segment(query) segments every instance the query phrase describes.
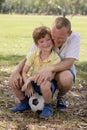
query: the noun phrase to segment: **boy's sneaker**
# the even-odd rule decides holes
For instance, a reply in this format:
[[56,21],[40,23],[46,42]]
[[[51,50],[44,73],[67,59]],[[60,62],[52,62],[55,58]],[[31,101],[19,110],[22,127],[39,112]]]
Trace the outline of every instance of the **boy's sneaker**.
[[59,97],[57,100],[57,110],[63,110],[67,108],[66,101],[63,97]]
[[13,112],[21,112],[26,110],[30,110],[30,108],[29,104],[25,104],[21,102],[15,106],[9,109]]
[[45,105],[39,117],[42,118],[47,119],[51,116],[53,115],[53,109],[51,105],[47,105],[46,107]]

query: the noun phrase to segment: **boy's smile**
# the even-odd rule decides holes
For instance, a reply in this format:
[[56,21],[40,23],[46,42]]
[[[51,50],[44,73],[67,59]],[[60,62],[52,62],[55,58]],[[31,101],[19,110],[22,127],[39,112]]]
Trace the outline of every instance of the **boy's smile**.
[[44,52],[50,52],[51,51],[53,47],[53,43],[51,37],[47,34],[46,33],[45,37],[42,38],[38,40],[38,44],[37,45],[40,50]]

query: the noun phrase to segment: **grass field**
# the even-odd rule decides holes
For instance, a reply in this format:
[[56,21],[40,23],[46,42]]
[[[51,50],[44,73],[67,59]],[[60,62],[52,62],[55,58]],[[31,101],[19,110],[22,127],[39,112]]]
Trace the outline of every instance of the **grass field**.
[[65,111],[61,112],[56,110],[55,102],[53,105],[55,112],[54,110],[54,115],[48,120],[40,120],[38,117],[37,113],[34,113],[30,111],[22,113],[15,113],[15,114],[10,112],[8,109],[14,105],[14,95],[12,91],[9,86],[8,79],[8,78],[17,64],[24,58],[31,47],[33,43],[32,37],[32,33],[35,27],[42,25],[47,25],[45,26],[51,27],[52,22],[56,17],[57,16],[29,15],[0,15],[0,130],[87,130],[87,53],[86,55],[87,47],[87,16],[72,16],[74,17],[68,16],[68,17],[72,24],[72,30],[77,32],[80,34],[81,40],[80,58],[79,62],[75,63],[77,67],[77,79],[75,84],[75,88],[73,85],[73,89],[66,95],[66,99],[68,99],[69,104],[70,108]]
[[[35,27],[42,25],[45,25],[51,27],[52,21],[58,16],[52,16],[28,15],[0,15],[0,66],[8,67],[11,71],[12,71],[15,66],[16,65],[24,58],[32,45],[33,42],[32,37],[32,33]],[[72,16],[74,17],[68,16],[68,17],[72,24],[72,30],[77,32],[80,34],[81,40],[80,60],[80,61],[76,63],[77,67],[77,75],[78,73],[77,79],[79,80],[83,80],[87,78],[87,71],[86,73],[87,67],[87,56],[86,52],[87,48],[87,16]]]

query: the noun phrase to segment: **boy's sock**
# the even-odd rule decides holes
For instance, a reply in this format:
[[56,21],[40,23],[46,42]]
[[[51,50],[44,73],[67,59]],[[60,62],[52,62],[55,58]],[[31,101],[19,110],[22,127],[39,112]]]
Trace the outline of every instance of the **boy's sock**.
[[44,106],[49,107],[51,107],[51,104],[49,103],[45,103]]
[[22,103],[27,105],[29,100],[26,96],[23,100],[21,100]]

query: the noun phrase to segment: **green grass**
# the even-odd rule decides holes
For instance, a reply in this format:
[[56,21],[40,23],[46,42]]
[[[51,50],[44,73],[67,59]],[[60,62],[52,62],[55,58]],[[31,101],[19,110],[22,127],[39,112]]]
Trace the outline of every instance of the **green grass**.
[[51,20],[52,22],[53,17],[45,16],[32,16],[28,15],[30,16],[18,15],[0,15],[0,65],[9,65],[7,66],[11,65],[11,61],[13,66],[15,64],[16,64],[22,59],[23,59],[32,45],[33,42],[32,37],[32,33],[35,27],[42,25],[45,25],[50,26]]
[[[22,113],[18,113],[16,114],[9,112],[9,108],[14,104],[13,101],[13,93],[10,88],[8,82],[8,78],[11,73],[16,65],[24,58],[31,47],[33,42],[32,37],[32,33],[35,27],[42,25],[45,25],[51,27],[52,22],[55,18],[57,16],[51,16],[23,15],[0,15],[0,115],[1,113],[0,122],[0,130],[9,129],[19,130],[20,129],[29,129],[33,130],[33,129],[37,130],[62,129],[71,129],[78,128],[78,129],[82,128],[86,126],[86,121],[85,116],[87,112],[86,111],[86,89],[81,89],[77,88],[68,95],[67,99],[69,100],[70,104],[72,107],[66,111],[65,112],[57,111],[56,112],[55,105],[54,106],[54,113],[53,117],[48,120],[40,120],[38,117],[37,112],[36,114],[30,111]],[[72,24],[72,30],[73,30],[79,33],[81,38],[81,45],[80,58],[79,62],[75,63],[77,67],[77,80],[75,86],[79,87],[79,84],[86,87],[87,85],[87,80],[86,82],[87,76],[87,56],[86,52],[87,46],[87,31],[86,33],[87,27],[87,17],[77,16],[73,16],[75,17],[68,16]]]
[[[57,16],[53,16],[33,15],[0,15],[0,66],[8,67],[11,71],[15,66],[16,65],[25,57],[28,51],[32,45],[33,42],[32,37],[32,33],[35,27],[42,25],[45,25],[51,27],[52,22],[56,17]],[[80,57],[80,61],[78,62],[76,62],[77,68],[77,75],[78,73],[77,79],[78,79],[77,81],[81,81],[81,83],[84,79],[86,82],[87,74],[87,56],[86,52],[87,48],[87,16],[73,16],[75,17],[68,16],[72,24],[72,30],[73,30],[79,33],[81,38],[81,46]],[[78,83],[80,82],[76,82]],[[87,86],[87,83],[86,84]]]

